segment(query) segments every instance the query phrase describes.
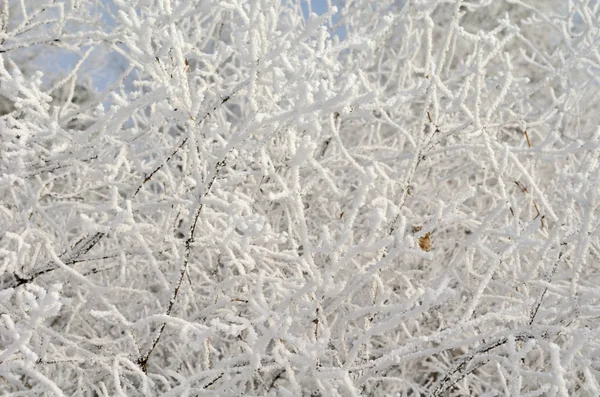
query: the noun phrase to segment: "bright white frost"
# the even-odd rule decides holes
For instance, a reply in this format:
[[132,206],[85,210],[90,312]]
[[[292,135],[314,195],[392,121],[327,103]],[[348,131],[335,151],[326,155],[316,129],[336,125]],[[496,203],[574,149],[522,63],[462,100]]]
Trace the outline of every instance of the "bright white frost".
[[107,1],[3,0],[0,11],[0,395],[111,396],[600,396],[599,148],[600,2],[593,0],[453,1],[329,0],[326,14],[308,14],[301,0],[169,0]]

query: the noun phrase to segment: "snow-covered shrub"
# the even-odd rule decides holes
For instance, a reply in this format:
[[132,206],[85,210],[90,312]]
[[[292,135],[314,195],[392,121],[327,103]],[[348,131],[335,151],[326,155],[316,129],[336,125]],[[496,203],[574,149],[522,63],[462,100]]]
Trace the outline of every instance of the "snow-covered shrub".
[[[521,0],[348,0],[330,5],[325,15],[305,14],[305,1],[279,0],[48,0],[6,1],[0,7],[0,372],[0,394],[40,396],[598,396],[600,392],[600,260],[598,230],[599,148],[600,6],[597,1]],[[64,72],[35,59],[64,59],[67,55],[77,59]]]

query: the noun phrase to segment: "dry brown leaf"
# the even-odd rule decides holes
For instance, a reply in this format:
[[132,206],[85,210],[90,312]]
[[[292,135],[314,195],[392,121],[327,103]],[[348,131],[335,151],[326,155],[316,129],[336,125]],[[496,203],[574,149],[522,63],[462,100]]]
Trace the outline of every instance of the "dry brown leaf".
[[422,250],[427,252],[430,251],[431,247],[431,243],[430,232],[427,232],[423,237],[419,238],[419,245]]

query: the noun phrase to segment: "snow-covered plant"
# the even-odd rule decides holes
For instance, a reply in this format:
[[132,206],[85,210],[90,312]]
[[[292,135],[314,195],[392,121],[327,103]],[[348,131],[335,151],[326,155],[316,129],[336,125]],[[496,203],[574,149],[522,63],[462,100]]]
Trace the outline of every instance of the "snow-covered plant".
[[0,6],[0,395],[30,396],[600,396],[600,191],[600,2],[593,0],[321,0],[327,11],[318,16],[304,0],[2,0]]

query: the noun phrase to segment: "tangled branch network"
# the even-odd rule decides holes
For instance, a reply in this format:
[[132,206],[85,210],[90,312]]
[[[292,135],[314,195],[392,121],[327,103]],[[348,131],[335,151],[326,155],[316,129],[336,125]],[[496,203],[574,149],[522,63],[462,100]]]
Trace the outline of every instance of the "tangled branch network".
[[0,0],[0,394],[4,396],[262,396],[335,397],[358,396],[600,396],[600,96],[600,0],[323,0],[326,11],[318,15],[306,0]]

